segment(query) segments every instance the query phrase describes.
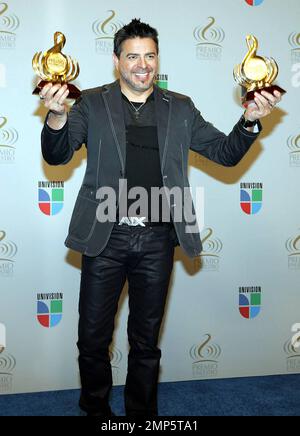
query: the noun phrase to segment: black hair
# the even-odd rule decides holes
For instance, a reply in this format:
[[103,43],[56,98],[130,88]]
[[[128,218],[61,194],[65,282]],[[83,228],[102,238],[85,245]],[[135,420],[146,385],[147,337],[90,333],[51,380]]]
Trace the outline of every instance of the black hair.
[[151,38],[155,42],[158,54],[158,34],[157,30],[153,28],[149,25],[140,21],[140,19],[134,18],[130,23],[126,25],[117,32],[114,37],[114,51],[115,55],[119,58],[121,53],[122,47],[123,42],[128,39],[132,39],[137,37],[144,38]]

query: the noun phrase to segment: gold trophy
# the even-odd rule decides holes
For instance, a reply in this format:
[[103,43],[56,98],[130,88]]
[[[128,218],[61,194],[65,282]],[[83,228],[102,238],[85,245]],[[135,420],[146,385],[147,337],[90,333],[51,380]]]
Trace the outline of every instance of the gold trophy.
[[272,85],[278,74],[278,65],[274,59],[260,56],[257,56],[258,40],[252,35],[247,35],[246,39],[248,47],[248,52],[240,65],[235,66],[233,73],[235,81],[242,86],[242,103],[246,108],[250,102],[254,100],[254,93],[264,90],[272,94],[276,90],[283,94],[287,92],[276,85]]
[[44,53],[39,52],[34,55],[32,62],[33,69],[38,76],[42,79],[33,92],[33,94],[38,94],[45,85],[50,82],[54,84],[59,83],[63,85],[67,84],[69,91],[68,98],[73,98],[75,99],[79,97],[81,93],[77,86],[67,83],[74,80],[78,77],[80,69],[77,61],[69,56],[62,53],[62,50],[66,42],[64,34],[60,32],[56,32],[54,35],[54,46]]

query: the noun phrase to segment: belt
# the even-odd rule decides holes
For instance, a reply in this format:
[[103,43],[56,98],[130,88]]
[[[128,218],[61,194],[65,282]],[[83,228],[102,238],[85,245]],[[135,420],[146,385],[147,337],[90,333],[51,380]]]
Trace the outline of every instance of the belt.
[[152,222],[144,221],[145,217],[123,217],[117,224],[121,226],[122,225],[130,226],[135,227],[139,226],[140,227],[146,227],[161,226],[172,227],[172,223],[170,222]]

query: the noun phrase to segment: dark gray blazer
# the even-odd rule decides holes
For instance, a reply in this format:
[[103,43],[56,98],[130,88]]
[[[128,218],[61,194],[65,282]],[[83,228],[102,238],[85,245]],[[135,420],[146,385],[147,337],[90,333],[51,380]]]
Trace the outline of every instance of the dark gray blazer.
[[[125,127],[122,108],[121,92],[119,82],[115,81],[111,84],[84,91],[69,113],[67,123],[60,131],[54,131],[45,124],[42,133],[42,154],[47,163],[54,165],[65,164],[70,161],[75,150],[86,144],[87,150],[87,169],[74,208],[65,245],[88,256],[96,256],[105,248],[113,227],[113,222],[100,223],[95,214],[100,201],[96,199],[96,192],[99,187],[108,186],[114,189],[118,199],[119,191],[119,179],[125,176],[126,146]],[[154,90],[156,109],[161,170],[164,184],[169,190],[176,186],[182,189],[189,186],[187,171],[189,148],[211,160],[225,166],[234,166],[240,161],[255,140],[258,134],[247,132],[238,121],[228,136],[221,132],[212,125],[204,120],[189,97],[161,89],[155,85]],[[202,247],[199,233],[187,233],[185,220],[174,223],[178,241],[188,256],[193,257],[200,254]],[[174,212],[173,207],[183,208],[183,204],[171,204],[171,216]]]

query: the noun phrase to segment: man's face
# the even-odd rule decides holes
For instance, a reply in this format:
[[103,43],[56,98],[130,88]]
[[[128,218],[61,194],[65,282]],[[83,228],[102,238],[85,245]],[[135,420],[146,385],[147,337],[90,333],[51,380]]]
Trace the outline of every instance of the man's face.
[[136,92],[140,92],[142,93],[150,89],[153,85],[158,69],[158,56],[155,42],[150,38],[141,38],[138,37],[125,40],[122,45],[122,50],[119,58],[114,55],[115,66],[120,75],[120,81],[132,90]]

